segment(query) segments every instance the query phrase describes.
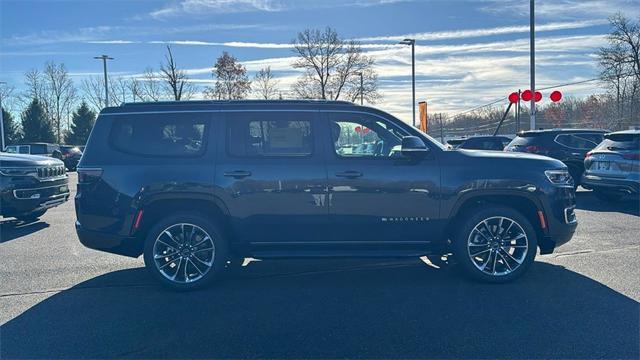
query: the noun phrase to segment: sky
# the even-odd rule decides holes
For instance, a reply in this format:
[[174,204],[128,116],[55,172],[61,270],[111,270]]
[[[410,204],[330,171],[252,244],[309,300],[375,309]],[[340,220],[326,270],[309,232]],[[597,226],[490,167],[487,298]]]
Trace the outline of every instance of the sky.
[[[279,87],[286,96],[300,73],[290,66],[295,57],[289,45],[299,31],[331,26],[344,38],[359,40],[367,53],[375,59],[382,99],[375,106],[391,113],[406,121],[411,121],[411,48],[396,43],[405,38],[416,38],[416,99],[429,101],[429,112],[445,112],[452,115],[502,97],[506,98],[510,92],[529,88],[529,2],[525,0],[412,0],[140,0],[134,1],[0,0],[0,80],[22,90],[24,72],[34,68],[42,69],[47,60],[65,64],[77,86],[85,77],[102,75],[102,64],[94,56],[107,54],[114,58],[108,65],[111,76],[136,76],[149,66],[158,68],[167,44],[171,44],[176,61],[200,87],[213,83],[211,71],[216,58],[224,51],[231,53],[246,67],[250,76],[263,67],[270,66],[279,81]],[[605,44],[609,29],[607,18],[618,11],[636,20],[640,15],[640,0],[536,0],[536,81],[539,88],[597,77],[598,69],[595,53]],[[603,91],[594,82],[562,88],[565,96],[580,97]]]

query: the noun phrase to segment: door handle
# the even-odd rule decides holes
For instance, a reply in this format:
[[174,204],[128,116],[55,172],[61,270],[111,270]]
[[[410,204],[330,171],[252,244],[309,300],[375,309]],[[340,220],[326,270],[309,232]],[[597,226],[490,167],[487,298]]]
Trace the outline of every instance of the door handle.
[[226,177],[232,177],[238,179],[239,179],[251,176],[251,171],[237,170],[236,171],[232,171],[224,172],[223,176],[224,175]]
[[347,171],[343,172],[339,172],[334,175],[337,177],[350,178],[350,179],[362,177],[364,175],[360,172],[356,171]]

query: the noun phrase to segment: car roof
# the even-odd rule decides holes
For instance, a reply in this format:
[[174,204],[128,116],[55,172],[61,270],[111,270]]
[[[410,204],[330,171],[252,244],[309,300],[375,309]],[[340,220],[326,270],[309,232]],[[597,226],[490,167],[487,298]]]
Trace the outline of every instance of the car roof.
[[633,135],[640,134],[640,129],[631,129],[629,130],[625,130],[613,132],[609,133],[611,134],[628,134]]
[[553,128],[551,129],[546,129],[534,130],[522,131],[517,134],[519,136],[552,134],[565,133],[592,133],[596,132],[603,133],[609,132],[607,130],[599,129],[578,128],[574,129],[568,128]]

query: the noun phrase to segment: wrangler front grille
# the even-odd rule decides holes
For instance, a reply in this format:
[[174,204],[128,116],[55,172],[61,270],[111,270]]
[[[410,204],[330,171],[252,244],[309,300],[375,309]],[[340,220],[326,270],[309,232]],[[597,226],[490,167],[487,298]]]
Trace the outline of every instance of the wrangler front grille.
[[64,165],[55,165],[57,166],[39,167],[37,168],[37,172],[39,180],[40,179],[45,179],[50,178],[59,177],[64,175],[66,171]]

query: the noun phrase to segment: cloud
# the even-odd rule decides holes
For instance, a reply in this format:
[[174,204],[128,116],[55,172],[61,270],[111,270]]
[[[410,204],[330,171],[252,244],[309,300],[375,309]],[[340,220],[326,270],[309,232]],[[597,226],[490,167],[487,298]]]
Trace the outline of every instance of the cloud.
[[[529,33],[529,25],[513,26],[449,31],[416,33],[400,35],[386,36],[367,37],[356,39],[360,41],[400,41],[406,38],[412,38],[421,41],[428,41],[454,39],[482,37],[487,36],[522,33]],[[606,24],[607,20],[585,20],[583,21],[561,22],[544,24],[536,26],[536,32],[541,32],[583,28]]]
[[88,41],[85,41],[85,43],[92,44],[135,44],[139,43],[138,41],[122,40],[92,40]]
[[204,16],[212,14],[255,12],[259,11],[264,12],[272,12],[302,9],[333,8],[336,7],[365,7],[385,5],[401,2],[406,2],[411,0],[328,0],[313,2],[315,1],[297,0],[182,0],[153,11],[148,15],[153,18],[161,20],[179,16]]
[[[537,0],[535,3],[535,13],[537,18],[552,19],[574,19],[578,18],[597,19],[605,19],[619,11],[629,17],[636,17],[640,15],[640,7],[637,0]],[[480,10],[494,14],[508,15],[512,16],[515,15],[528,18],[529,14],[529,2],[520,0],[486,0],[486,5],[480,7]]]

